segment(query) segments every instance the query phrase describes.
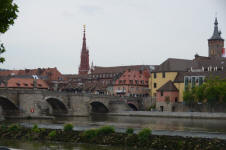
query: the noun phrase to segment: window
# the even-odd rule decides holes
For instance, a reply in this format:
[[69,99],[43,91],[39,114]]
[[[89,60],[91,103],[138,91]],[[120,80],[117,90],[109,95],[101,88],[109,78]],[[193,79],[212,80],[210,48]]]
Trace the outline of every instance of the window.
[[20,83],[16,83],[18,87],[19,85],[20,87]]
[[126,84],[126,80],[123,80],[123,84]]
[[175,102],[178,102],[178,97],[175,97]]
[[162,78],[165,78],[165,72],[162,72]]
[[195,79],[197,78],[193,77],[192,78],[192,88],[196,87],[195,86],[195,82],[196,84]]
[[164,94],[163,91],[160,92],[161,96],[165,95]]
[[24,83],[24,86],[28,86],[28,84],[26,83]]
[[138,80],[135,80],[135,84],[139,84]]
[[154,88],[157,88],[157,83],[154,83]]
[[133,84],[133,80],[129,80],[129,83],[132,84]]
[[189,78],[190,77],[185,76],[184,80],[185,88],[186,90],[188,88]]
[[203,84],[203,77],[199,77],[199,86]]
[[157,73],[154,73],[154,77],[155,79],[157,75],[155,74]]
[[122,80],[119,80],[119,84],[122,84]]

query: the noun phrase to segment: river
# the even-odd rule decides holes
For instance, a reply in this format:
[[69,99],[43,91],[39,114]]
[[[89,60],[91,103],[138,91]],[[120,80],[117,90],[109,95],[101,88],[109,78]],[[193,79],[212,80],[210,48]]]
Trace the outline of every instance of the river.
[[[2,122],[3,123],[18,123],[28,127],[32,127],[35,124],[42,128],[62,129],[64,124],[68,123],[72,123],[74,126],[74,130],[83,130],[93,128],[97,128],[104,125],[109,125],[114,126],[117,132],[124,132],[128,128],[134,128],[136,133],[143,128],[148,128],[152,129],[152,134],[163,135],[170,135],[189,136],[196,137],[215,138],[226,139],[226,120],[206,119],[202,119],[168,118],[144,117],[116,116],[112,116],[104,114],[96,114],[88,117],[58,117],[55,119],[33,119],[29,120],[21,119],[9,119]],[[87,149],[82,147],[77,149],[85,150]],[[109,150],[115,150],[111,149],[109,146]],[[77,148],[73,148],[71,149],[75,149]],[[120,148],[115,148],[118,149]]]
[[[31,141],[26,141],[8,140],[1,140],[0,142],[0,146],[4,146],[10,148],[10,149],[23,150],[133,150],[132,148],[128,147],[129,148],[124,147],[110,146],[98,145],[80,144],[69,143],[55,142],[49,142]],[[138,150],[144,150],[142,149],[135,149]]]

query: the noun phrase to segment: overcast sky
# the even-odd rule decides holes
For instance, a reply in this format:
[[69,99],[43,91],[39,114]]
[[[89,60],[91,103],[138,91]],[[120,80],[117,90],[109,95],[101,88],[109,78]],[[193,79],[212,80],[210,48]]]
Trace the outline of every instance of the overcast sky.
[[77,73],[80,62],[80,55],[82,44],[82,25],[87,24],[87,45],[90,51],[90,65],[93,60],[94,65],[101,66],[138,65],[143,64],[156,65],[161,63],[168,58],[175,58],[192,59],[196,53],[206,56],[208,55],[208,48],[207,39],[212,36],[214,25],[214,18],[217,14],[220,29],[222,30],[222,37],[226,39],[226,0],[16,0],[20,10],[18,18],[10,30],[0,37],[7,50],[4,55],[6,62],[0,68],[11,69],[19,69],[45,67],[57,67],[63,73]]

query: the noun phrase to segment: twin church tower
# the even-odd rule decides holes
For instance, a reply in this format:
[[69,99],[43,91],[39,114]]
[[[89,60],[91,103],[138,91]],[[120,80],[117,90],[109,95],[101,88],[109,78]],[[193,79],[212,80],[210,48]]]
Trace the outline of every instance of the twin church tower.
[[[214,31],[212,36],[209,40],[208,38],[209,53],[209,57],[221,58],[225,52],[224,45],[224,40],[225,39],[221,38],[221,31],[218,30],[218,23],[217,18],[215,18],[214,27]],[[81,54],[80,59],[79,74],[82,75],[88,74],[90,70],[89,61],[89,51],[86,46],[86,29],[85,25],[84,25],[83,41]]]

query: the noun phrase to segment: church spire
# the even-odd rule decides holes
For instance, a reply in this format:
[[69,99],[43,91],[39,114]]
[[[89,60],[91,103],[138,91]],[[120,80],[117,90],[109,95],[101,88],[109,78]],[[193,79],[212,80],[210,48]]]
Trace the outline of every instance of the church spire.
[[87,50],[86,45],[86,25],[83,25],[83,40],[82,51],[86,51]]
[[222,39],[221,36],[221,31],[218,30],[218,21],[216,16],[214,24],[214,31],[212,37],[211,36],[210,40],[221,40]]
[[80,59],[79,74],[88,74],[90,68],[89,63],[89,51],[86,46],[86,27],[87,26],[83,25],[83,30],[84,28],[83,33],[83,41],[81,55]]

